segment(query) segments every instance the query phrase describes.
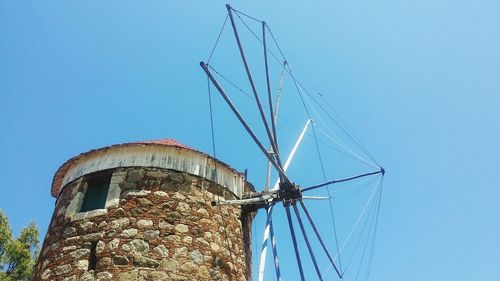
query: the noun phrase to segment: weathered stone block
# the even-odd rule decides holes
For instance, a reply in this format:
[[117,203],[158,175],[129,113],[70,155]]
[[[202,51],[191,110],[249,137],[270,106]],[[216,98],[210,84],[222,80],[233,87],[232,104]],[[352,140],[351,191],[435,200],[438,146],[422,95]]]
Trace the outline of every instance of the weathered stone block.
[[151,228],[153,225],[153,221],[151,220],[138,220],[136,224],[138,228],[142,229],[147,228]]
[[98,274],[97,272],[96,279],[94,280],[99,281],[110,281],[112,280],[112,276],[114,276],[109,272],[99,272]]
[[199,250],[194,250],[189,253],[189,257],[194,263],[199,264],[203,263],[203,256]]
[[63,233],[64,236],[70,236],[74,234],[76,234],[76,228],[72,227],[69,227],[65,229]]
[[83,274],[82,275],[79,280],[80,281],[93,281],[95,280],[94,276],[94,272],[95,271],[91,270],[89,271],[88,271]]
[[56,275],[60,275],[65,274],[71,272],[72,268],[71,265],[67,264],[66,265],[62,265],[55,268],[55,273]]
[[88,249],[78,249],[69,253],[72,258],[77,259],[82,258],[80,257],[87,256],[90,252],[90,250]]
[[193,240],[193,238],[189,236],[187,236],[183,238],[182,241],[183,243],[187,244],[191,244]]
[[132,271],[120,273],[119,277],[119,281],[135,281],[139,280],[138,277],[138,270],[132,270]]
[[190,262],[186,262],[179,267],[179,271],[184,272],[182,273],[190,274],[194,272],[197,268],[197,267],[194,263]]
[[51,276],[52,275],[52,271],[50,269],[46,269],[42,274],[42,279],[49,279]]
[[117,219],[110,221],[110,227],[113,229],[122,228],[128,226],[128,225],[130,222],[131,221],[127,218],[120,218],[118,219]]
[[150,240],[154,240],[158,238],[160,233],[160,231],[158,230],[147,230],[149,231],[145,231],[143,234],[144,239],[149,241]]
[[92,228],[94,224],[95,223],[90,221],[86,221],[79,224],[80,229],[81,228],[83,232],[89,232]]
[[155,268],[159,267],[160,263],[157,261],[153,259],[142,256],[138,256],[136,257],[135,257],[133,262],[134,266],[139,267]]
[[137,236],[138,230],[133,228],[129,229],[126,229],[121,232],[120,236],[128,238],[132,238]]
[[165,220],[171,224],[174,224],[182,218],[182,215],[180,213],[176,212],[169,212],[165,214]]
[[166,271],[172,272],[177,270],[178,266],[178,262],[174,259],[170,258],[164,258],[162,262],[162,268]]
[[187,247],[183,247],[175,249],[174,258],[182,258],[187,257],[187,253],[188,253]]
[[160,245],[156,247],[153,250],[153,252],[157,254],[162,257],[168,257],[168,253],[169,253],[168,249],[163,245]]
[[137,199],[139,204],[139,205],[144,206],[149,206],[154,204],[148,199],[144,198],[139,198]]
[[78,262],[77,260],[76,267],[80,270],[87,270],[88,268],[88,260],[79,260]]
[[93,233],[85,235],[82,237],[83,241],[96,241],[103,238],[104,234],[104,232],[99,232],[97,233]]
[[199,278],[206,279],[210,279],[210,274],[208,268],[204,265],[202,265],[198,267],[197,275]]
[[144,175],[144,171],[138,170],[140,171],[133,171],[129,172],[127,177],[126,181],[132,183],[136,183],[140,181],[143,177]]
[[149,244],[146,242],[142,240],[138,239],[134,239],[128,243],[122,245],[122,249],[126,252],[139,253],[144,253],[148,251],[149,251]]
[[101,241],[98,241],[96,247],[96,253],[101,253],[105,250],[105,246],[106,246],[105,242]]
[[154,271],[152,272],[148,272],[147,275],[147,281],[167,281],[171,280],[168,274],[164,272],[160,271]]
[[124,265],[128,265],[129,263],[129,261],[127,257],[125,256],[115,255],[117,256],[113,256],[112,260],[114,265],[122,266]]
[[189,231],[189,227],[187,225],[183,224],[178,224],[176,225],[175,226],[175,230],[180,233],[187,233]]
[[114,251],[118,248],[120,241],[120,239],[116,238],[114,239],[109,242],[108,246],[110,250],[110,251]]
[[204,217],[208,218],[209,216],[209,214],[206,209],[202,208],[199,208],[197,211],[198,214]]

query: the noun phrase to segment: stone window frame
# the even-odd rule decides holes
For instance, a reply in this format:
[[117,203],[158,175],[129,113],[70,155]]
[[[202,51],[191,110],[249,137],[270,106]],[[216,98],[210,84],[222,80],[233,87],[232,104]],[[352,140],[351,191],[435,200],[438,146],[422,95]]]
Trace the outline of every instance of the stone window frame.
[[[118,171],[98,171],[98,172],[86,175],[84,175],[77,186],[75,187],[77,191],[71,200],[65,212],[65,217],[69,218],[73,221],[82,220],[99,216],[108,215],[108,208],[115,208],[119,206],[121,189],[120,184],[124,179],[126,173]],[[91,210],[84,212],[80,212],[88,185],[88,179],[95,177],[97,174],[101,174],[106,173],[111,174],[110,182],[104,208]]]

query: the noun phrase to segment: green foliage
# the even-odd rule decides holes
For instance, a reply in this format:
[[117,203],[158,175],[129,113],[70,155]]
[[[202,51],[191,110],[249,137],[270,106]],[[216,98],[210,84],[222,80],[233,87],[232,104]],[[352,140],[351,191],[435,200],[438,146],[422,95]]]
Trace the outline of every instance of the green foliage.
[[33,223],[23,229],[18,237],[14,239],[6,216],[0,208],[0,281],[30,280],[35,262],[38,255],[39,247],[39,232],[35,224]]

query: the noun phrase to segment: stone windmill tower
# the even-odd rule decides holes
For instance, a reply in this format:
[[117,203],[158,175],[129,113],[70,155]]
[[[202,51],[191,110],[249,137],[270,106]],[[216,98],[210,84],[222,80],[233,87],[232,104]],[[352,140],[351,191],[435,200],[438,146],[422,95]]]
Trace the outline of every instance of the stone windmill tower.
[[89,151],[72,158],[62,165],[55,174],[51,189],[52,196],[57,198],[53,215],[34,274],[34,280],[250,280],[250,246],[251,214],[237,206],[211,206],[211,201],[237,199],[254,190],[243,174],[239,173],[220,161],[172,140],[160,140],[114,145]]

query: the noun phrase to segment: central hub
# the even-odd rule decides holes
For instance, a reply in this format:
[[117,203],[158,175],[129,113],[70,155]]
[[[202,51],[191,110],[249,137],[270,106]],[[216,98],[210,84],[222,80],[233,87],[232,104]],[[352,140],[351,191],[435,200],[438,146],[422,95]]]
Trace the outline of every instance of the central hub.
[[281,186],[280,184],[279,198],[284,201],[294,200],[302,198],[302,194],[300,189],[298,185],[294,184],[282,184]]

